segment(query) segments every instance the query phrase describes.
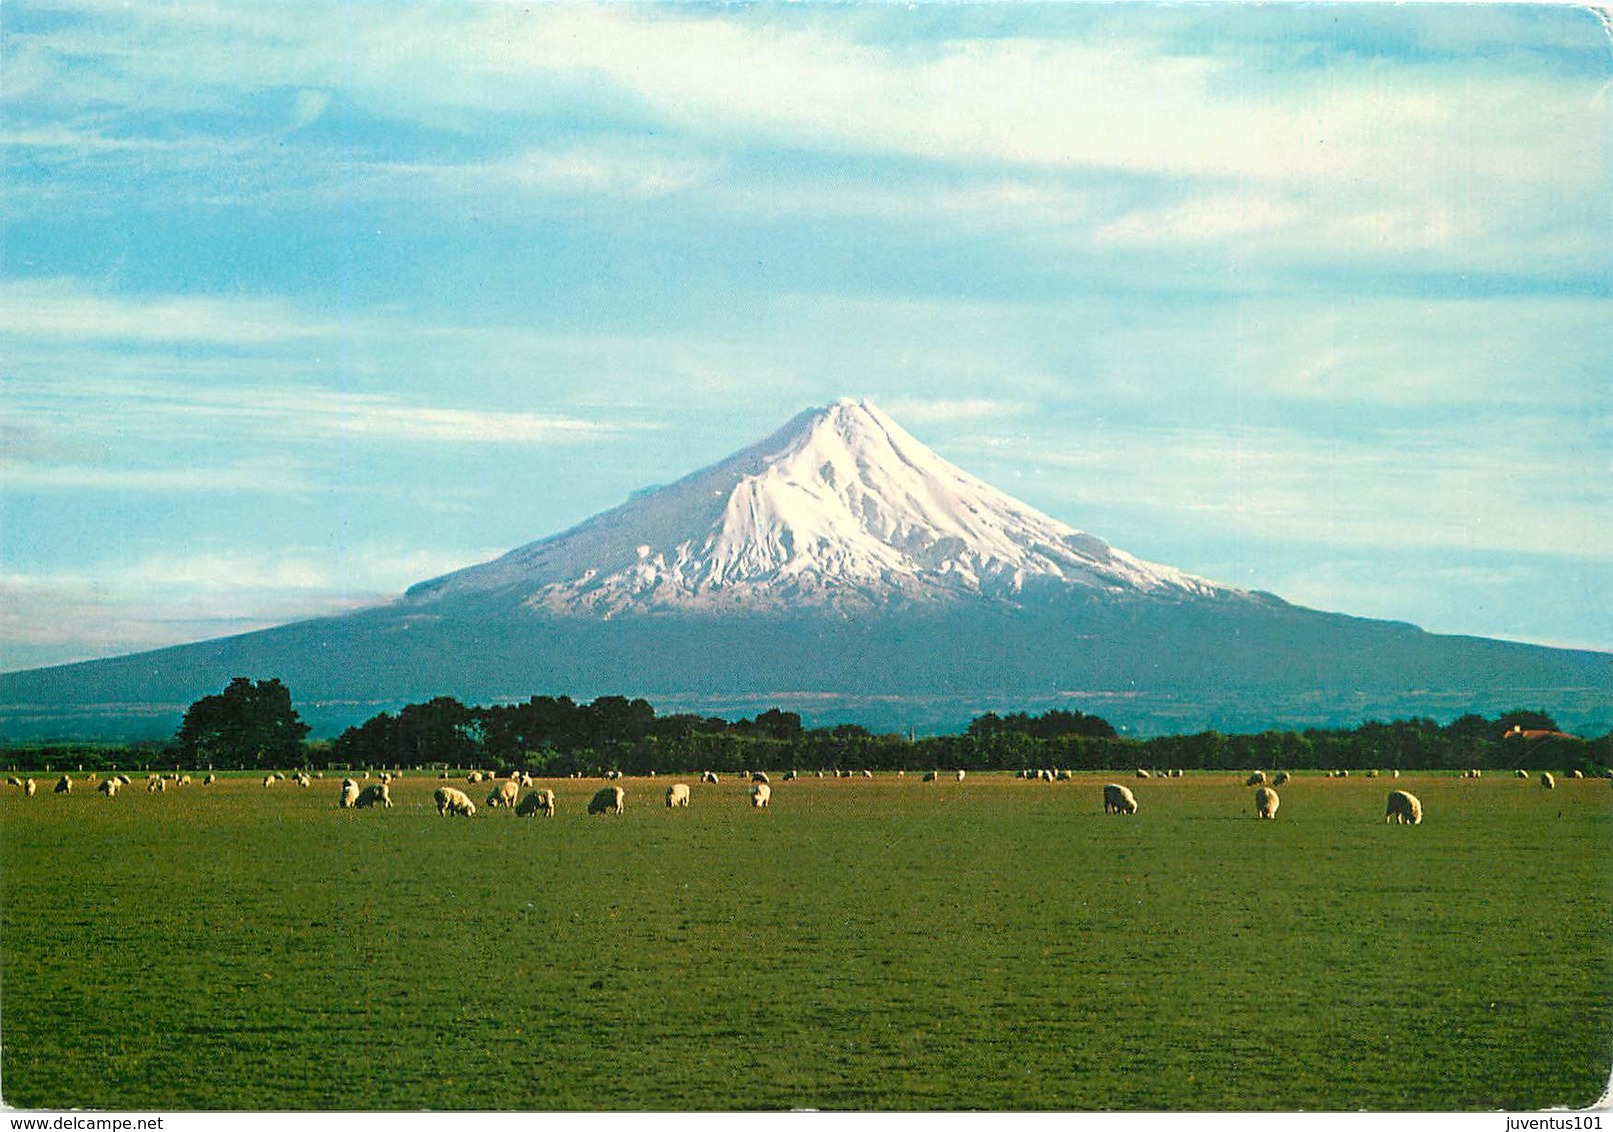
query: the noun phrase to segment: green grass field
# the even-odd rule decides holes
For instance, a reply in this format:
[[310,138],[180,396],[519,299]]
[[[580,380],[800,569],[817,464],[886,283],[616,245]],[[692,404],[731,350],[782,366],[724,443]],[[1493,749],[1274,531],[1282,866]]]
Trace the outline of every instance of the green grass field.
[[[0,1072],[6,1104],[31,1109],[638,1109],[1511,1110],[1594,1104],[1613,1065],[1613,792],[1605,780],[1561,781],[1554,792],[1508,777],[1298,778],[1284,786],[1277,821],[1257,822],[1241,775],[1134,781],[1139,815],[1104,816],[1098,775],[1051,784],[987,775],[924,785],[917,778],[774,780],[772,808],[753,812],[739,780],[628,779],[625,815],[585,816],[596,781],[556,781],[560,814],[547,822],[481,808],[473,820],[438,818],[426,776],[394,782],[392,811],[340,811],[337,775],[306,789],[241,777],[150,795],[140,781],[112,800],[79,783],[70,797],[8,789],[0,799]],[[1419,794],[1427,816],[1417,828],[1383,824],[1384,795],[1394,784]],[[670,781],[691,783],[693,806],[669,812],[660,797]]]

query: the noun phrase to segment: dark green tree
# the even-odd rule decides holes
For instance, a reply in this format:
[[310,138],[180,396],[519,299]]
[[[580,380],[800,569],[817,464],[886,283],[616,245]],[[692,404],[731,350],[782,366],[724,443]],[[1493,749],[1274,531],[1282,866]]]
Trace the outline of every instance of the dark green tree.
[[293,708],[289,690],[277,679],[256,681],[236,676],[221,693],[200,698],[188,708],[174,742],[181,761],[193,766],[214,765],[258,769],[301,765],[303,758],[303,741],[309,730]]

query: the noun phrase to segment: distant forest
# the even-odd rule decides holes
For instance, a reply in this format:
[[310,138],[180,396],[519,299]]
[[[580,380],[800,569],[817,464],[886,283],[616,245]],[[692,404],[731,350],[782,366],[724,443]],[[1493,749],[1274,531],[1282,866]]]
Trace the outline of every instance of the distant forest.
[[989,770],[1060,769],[1078,771],[1144,768],[1157,771],[1246,769],[1383,770],[1574,770],[1595,775],[1613,763],[1613,733],[1593,740],[1563,735],[1545,712],[1514,710],[1493,719],[1468,714],[1442,726],[1429,718],[1365,723],[1355,728],[1228,734],[1213,731],[1148,738],[1122,737],[1102,718],[1077,711],[977,716],[962,734],[920,737],[873,733],[855,724],[808,729],[796,713],[774,709],[736,721],[692,714],[659,715],[646,700],[607,696],[582,704],[565,697],[534,697],[523,703],[478,707],[444,696],[375,716],[330,741],[309,743],[286,688],[275,680],[257,682],[237,678],[221,694],[196,701],[172,743],[123,747],[44,745],[10,748],[0,758],[13,769],[254,769],[479,768],[497,771],[525,770],[540,776],[720,772],[757,768],[800,771]]

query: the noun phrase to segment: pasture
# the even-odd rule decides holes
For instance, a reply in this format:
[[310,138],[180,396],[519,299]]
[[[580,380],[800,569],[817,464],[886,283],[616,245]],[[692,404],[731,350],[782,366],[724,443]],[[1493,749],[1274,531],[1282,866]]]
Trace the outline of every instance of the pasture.
[[[1166,781],[1097,774],[1051,784],[983,774],[928,784],[906,778],[774,780],[771,808],[752,811],[738,777],[627,779],[624,815],[585,816],[597,780],[542,780],[559,795],[555,819],[524,819],[482,806],[488,789],[455,780],[479,805],[474,819],[438,818],[426,775],[392,783],[393,810],[339,810],[339,774],[304,788],[245,775],[149,795],[140,779],[110,800],[80,781],[71,794],[0,794],[0,955],[4,971],[0,1067],[5,1103],[23,1108],[630,1110],[840,1109],[1147,1110],[1513,1110],[1594,1104],[1613,1064],[1613,791],[1606,780],[1560,781],[1553,791],[1505,776],[1297,777],[1282,787],[1278,818],[1259,822],[1242,774],[1204,774]],[[1384,824],[1384,797],[1394,785],[1419,794],[1426,817],[1419,827]],[[1111,779],[1135,790],[1137,816],[1104,816],[1100,786]],[[667,810],[661,795],[673,780],[691,784],[690,808]]]

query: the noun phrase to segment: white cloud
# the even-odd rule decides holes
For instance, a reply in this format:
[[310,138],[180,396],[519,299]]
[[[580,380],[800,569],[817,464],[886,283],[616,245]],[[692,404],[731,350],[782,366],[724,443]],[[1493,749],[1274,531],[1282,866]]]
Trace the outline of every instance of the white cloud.
[[93,293],[72,279],[0,282],[0,334],[73,341],[118,340],[151,343],[192,343],[225,346],[255,346],[336,336],[342,329],[340,321],[306,314],[279,300],[180,296],[146,296],[138,298]]
[[[1010,459],[1027,473],[1017,490],[1036,495],[1044,508],[1079,526],[1083,512],[1128,513],[1147,525],[1235,543],[1249,539],[1350,555],[1365,549],[1390,554],[1398,550],[1513,551],[1613,562],[1613,534],[1589,516],[1613,510],[1613,481],[1604,476],[1600,487],[1587,487],[1585,478],[1564,479],[1563,456],[1552,448],[1554,422],[1537,420],[1448,431],[1408,429],[1339,438],[1274,427],[1230,429],[1107,427],[1088,436],[1065,436],[1055,447],[1043,437],[1017,437],[999,447],[982,438],[951,444],[961,463],[992,480],[993,468]],[[1586,453],[1583,477],[1595,475],[1594,454]]]
[[75,570],[0,570],[0,670],[73,662],[251,631],[309,618],[334,615],[392,600],[411,584],[497,556],[503,548],[444,551],[370,542],[348,548],[292,547],[257,550],[247,548],[157,552],[131,560],[81,561]]

